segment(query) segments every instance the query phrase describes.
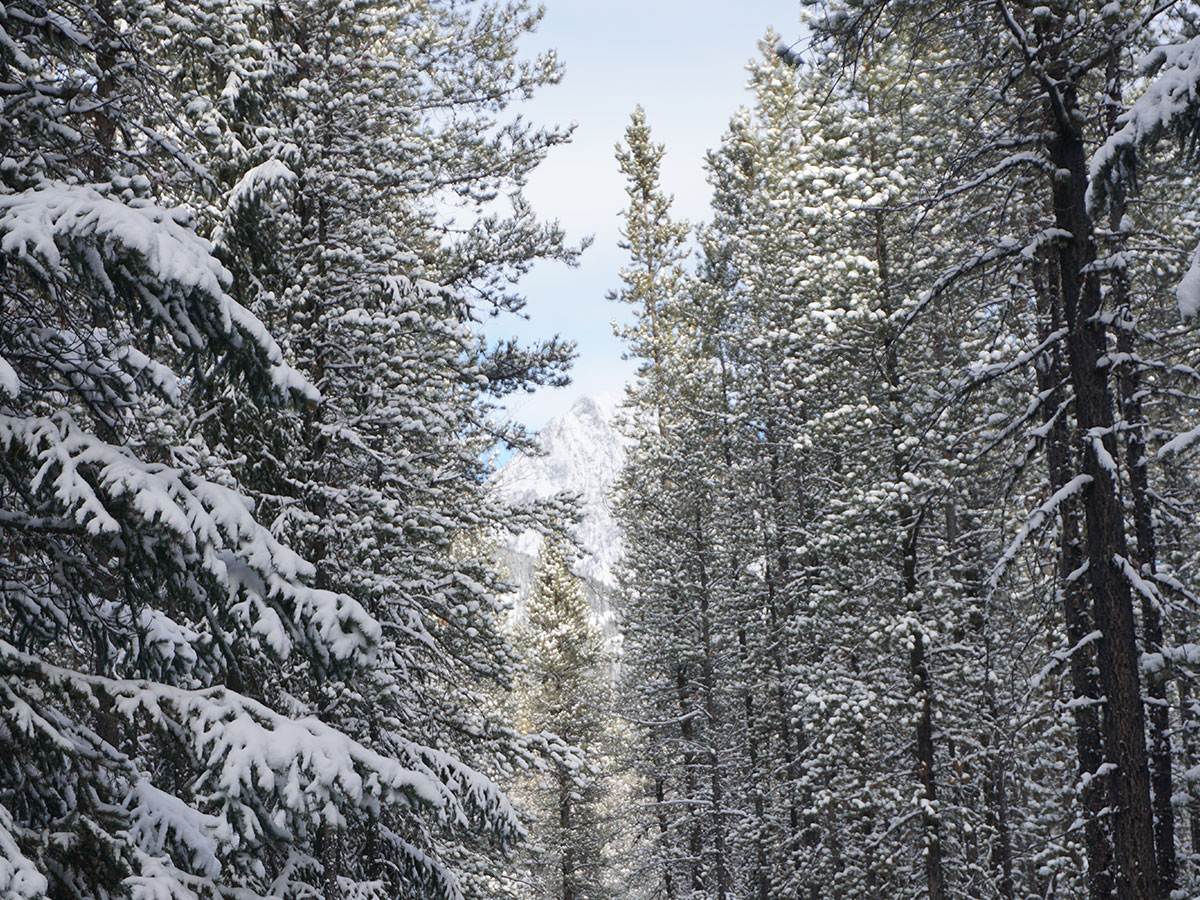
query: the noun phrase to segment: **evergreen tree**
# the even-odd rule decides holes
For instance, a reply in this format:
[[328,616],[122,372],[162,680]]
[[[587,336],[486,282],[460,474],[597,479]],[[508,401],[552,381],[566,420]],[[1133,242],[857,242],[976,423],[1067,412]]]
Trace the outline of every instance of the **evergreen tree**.
[[[362,880],[399,879],[424,871],[422,847],[436,846],[460,870],[459,887],[471,895],[493,891],[491,854],[518,835],[497,796],[479,788],[473,770],[500,772],[538,750],[482,710],[481,685],[509,685],[516,657],[499,631],[501,579],[484,553],[463,553],[461,537],[489,527],[509,514],[484,494],[484,452],[496,439],[490,400],[535,383],[561,383],[571,347],[557,341],[526,350],[509,341],[489,351],[470,324],[483,309],[519,311],[522,300],[505,288],[538,257],[574,258],[556,227],[538,224],[518,192],[526,174],[565,133],[498,121],[509,103],[558,78],[553,56],[527,62],[517,59],[516,41],[539,18],[518,2],[475,10],[437,3],[312,3],[279,9],[247,8],[242,21],[262,42],[247,60],[242,44],[231,41],[223,72],[196,84],[197,129],[213,136],[213,156],[229,160],[225,209],[214,221],[217,245],[252,294],[246,300],[288,330],[284,346],[322,391],[323,403],[302,412],[282,434],[226,426],[231,416],[212,416],[207,425],[256,462],[242,477],[274,514],[275,528],[316,563],[318,579],[351,593],[378,615],[391,639],[383,676],[366,683],[334,673],[327,683],[287,688],[347,722],[357,736],[390,755],[417,758],[463,789],[458,803],[414,832],[411,817],[350,823],[331,865]],[[511,198],[512,216],[480,211],[501,192]],[[483,825],[465,837],[457,823],[466,816]],[[462,207],[466,228],[446,218],[447,207]],[[517,441],[520,434],[500,427],[501,437]]]
[[177,180],[185,154],[154,127],[173,108],[150,63],[157,9],[152,4],[120,16],[109,3],[76,5],[65,15],[33,2],[4,7],[5,151],[2,213],[4,398],[0,412],[3,451],[4,663],[3,890],[21,896],[206,896],[218,891],[276,893],[260,853],[303,835],[310,822],[345,808],[398,803],[433,809],[441,802],[427,775],[386,758],[258,688],[246,675],[283,666],[314,675],[330,665],[361,668],[377,660],[382,636],[379,622],[351,596],[308,586],[313,570],[257,521],[224,460],[190,432],[185,396],[216,365],[265,406],[317,400],[315,388],[289,365],[261,323],[229,294],[230,276],[189,225],[187,212],[155,203],[155,186]]
[[[5,85],[3,234],[4,541],[5,592],[8,771],[3,780],[5,889],[62,896],[398,896],[453,897],[491,893],[500,867],[494,858],[523,832],[492,778],[562,744],[545,735],[523,736],[484,711],[480,683],[510,684],[515,655],[498,630],[502,579],[484,553],[463,553],[460,539],[510,515],[484,493],[482,451],[495,440],[490,400],[535,382],[562,382],[570,345],[486,348],[471,324],[481,309],[520,309],[510,283],[538,257],[574,258],[556,227],[539,224],[518,193],[526,174],[565,133],[499,121],[508,102],[558,78],[554,57],[521,62],[515,44],[539,17],[519,3],[467,9],[452,3],[192,3],[5,4],[0,64]],[[513,199],[510,217],[481,211],[501,192]],[[450,200],[470,223],[460,230],[443,216]]]
[[[888,5],[850,4],[816,20],[816,53],[770,52],[751,68],[755,98],[711,157],[714,221],[700,232],[704,258],[695,278],[680,277],[654,294],[655,329],[645,316],[630,335],[658,334],[632,396],[643,412],[623,489],[631,692],[638,700],[657,827],[654,855],[665,895],[1003,896],[1068,895],[1167,896],[1179,839],[1161,799],[1179,795],[1169,740],[1173,716],[1190,728],[1190,676],[1170,686],[1164,618],[1189,616],[1166,599],[1183,581],[1159,577],[1156,537],[1170,488],[1144,446],[1147,433],[1187,434],[1188,404],[1172,407],[1161,358],[1188,352],[1183,330],[1157,330],[1154,313],[1138,310],[1172,274],[1162,248],[1134,237],[1137,227],[1174,242],[1148,205],[1108,209],[1109,230],[1089,226],[1111,249],[1087,265],[1061,257],[1067,238],[1057,184],[1046,194],[1042,175],[1070,168],[1041,143],[1055,104],[1033,54],[1019,70],[1005,68],[1028,11],[979,10],[986,33],[944,11],[925,20]],[[1070,21],[1080,84],[1103,87],[1110,110],[1120,104],[1120,63],[1146,32],[1110,30],[1112,14],[1053,10],[1028,13],[1048,55],[1047,27]],[[1136,720],[1144,699],[1115,701],[1113,659],[1130,635],[1147,654],[1148,749],[1143,761],[1107,762],[1137,749],[1113,736]],[[1099,359],[1109,385],[1111,428],[1078,423],[1080,390],[1099,390],[1070,354],[1081,329],[1113,325]],[[1091,536],[1108,501],[1094,492],[1096,448],[1115,435],[1108,490],[1129,512],[1102,561]],[[1063,306],[1074,271],[1116,310],[1081,323]],[[1151,814],[1138,842],[1112,809],[1131,810],[1140,779]],[[1101,136],[1137,119],[1082,111],[1071,115]],[[1084,578],[1099,565],[1120,571],[1101,588]],[[1022,75],[998,93],[987,79],[1015,70]],[[1132,612],[1135,632],[1100,617]],[[1119,44],[1118,60],[1099,77],[1103,54]],[[717,847],[740,848],[723,867]]]
[[647,356],[629,400],[629,420],[644,429],[621,483],[620,517],[627,537],[626,580],[631,589],[626,599],[624,675],[636,723],[644,723],[637,762],[652,813],[651,877],[667,896],[725,896],[733,886],[727,819],[723,798],[731,759],[720,693],[724,681],[716,670],[722,616],[713,579],[722,577],[712,542],[717,476],[705,468],[714,462],[724,423],[718,394],[713,393],[711,378],[716,361],[705,356],[720,323],[696,317],[691,301],[694,280],[686,278],[682,263],[686,227],[670,220],[670,201],[659,188],[659,166],[664,149],[652,143],[642,114],[637,111],[626,133],[627,149],[617,151],[630,199],[624,227],[625,244],[631,250],[631,265],[622,272],[627,288],[614,296],[636,305],[638,317],[626,335],[635,351]]
[[609,841],[615,837],[614,825],[607,820],[606,795],[611,791],[613,742],[612,699],[609,684],[609,661],[602,637],[583,594],[580,579],[571,572],[567,546],[547,541],[540,554],[522,628],[521,643],[527,650],[526,687],[517,691],[520,714],[531,731],[551,733],[582,753],[583,765],[575,757],[552,761],[518,790],[528,797],[534,819],[532,834],[538,849],[533,866],[535,886],[528,896],[560,900],[585,900],[612,896],[608,867]]

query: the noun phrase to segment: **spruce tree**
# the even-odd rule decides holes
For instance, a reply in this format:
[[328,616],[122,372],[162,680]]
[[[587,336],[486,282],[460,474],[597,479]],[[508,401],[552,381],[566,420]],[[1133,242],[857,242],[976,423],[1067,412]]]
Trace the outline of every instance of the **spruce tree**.
[[[493,563],[460,541],[508,514],[484,493],[482,452],[495,439],[491,399],[534,382],[561,382],[570,347],[558,341],[528,350],[510,342],[490,351],[473,329],[481,310],[520,308],[510,283],[540,256],[574,257],[556,227],[539,224],[518,194],[525,175],[565,133],[500,122],[508,102],[558,78],[554,57],[519,61],[515,43],[538,19],[520,3],[469,11],[452,4],[195,2],[183,4],[6,4],[1,62],[5,82],[3,232],[4,539],[5,552],[9,768],[3,786],[7,889],[64,896],[213,896],[464,896],[491,892],[501,852],[524,832],[492,778],[553,744],[546,735],[522,736],[484,710],[479,684],[509,684],[515,655],[497,629],[503,583]],[[482,211],[501,191],[513,198],[511,216]],[[439,217],[457,201],[465,229]]]
[[282,666],[314,675],[330,665],[361,669],[377,660],[383,635],[378,620],[349,595],[310,587],[313,569],[257,521],[226,460],[191,431],[186,396],[216,367],[267,408],[316,401],[317,390],[291,366],[259,320],[231,295],[231,277],[179,207],[167,186],[190,178],[186,152],[158,130],[175,109],[152,63],[159,9],[152,5],[121,15],[107,3],[75,5],[66,16],[35,2],[5,7],[6,155],[0,227],[2,236],[4,397],[0,411],[3,464],[5,741],[3,792],[4,892],[22,896],[206,896],[222,891],[276,893],[262,853],[300,837],[313,819],[397,802],[432,809],[440,803],[433,781],[300,711],[250,678]]
[[608,843],[616,837],[615,823],[608,820],[613,767],[614,733],[609,656],[578,577],[571,572],[568,545],[547,541],[540,552],[519,641],[526,651],[525,686],[517,689],[519,715],[531,731],[549,733],[576,749],[583,757],[548,759],[543,769],[518,786],[518,798],[528,798],[536,860],[532,864],[536,885],[528,896],[548,900],[585,900],[612,897]]

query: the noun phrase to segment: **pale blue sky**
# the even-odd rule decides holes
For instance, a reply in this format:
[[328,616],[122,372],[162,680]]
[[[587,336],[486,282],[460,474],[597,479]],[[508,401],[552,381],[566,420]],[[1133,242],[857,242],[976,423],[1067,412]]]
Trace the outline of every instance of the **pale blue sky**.
[[520,286],[529,299],[527,324],[505,319],[489,326],[489,331],[535,339],[560,334],[580,344],[571,387],[514,398],[510,406],[514,418],[535,429],[570,406],[580,394],[619,394],[634,365],[621,359],[622,347],[608,324],[621,311],[604,296],[617,285],[624,254],[617,246],[620,213],[625,204],[624,185],[613,152],[637,103],[644,107],[656,140],[668,145],[662,173],[665,188],[676,197],[676,216],[696,221],[706,218],[709,193],[701,166],[706,149],[716,145],[736,108],[747,103],[745,64],[757,54],[757,42],[771,26],[789,41],[799,34],[799,0],[544,0],[547,13],[537,34],[525,43],[528,53],[555,47],[567,71],[562,83],[545,91],[522,109],[537,124],[578,122],[573,143],[556,149],[531,178],[527,194],[541,217],[559,220],[574,240],[591,233],[596,239],[577,270],[543,263]]

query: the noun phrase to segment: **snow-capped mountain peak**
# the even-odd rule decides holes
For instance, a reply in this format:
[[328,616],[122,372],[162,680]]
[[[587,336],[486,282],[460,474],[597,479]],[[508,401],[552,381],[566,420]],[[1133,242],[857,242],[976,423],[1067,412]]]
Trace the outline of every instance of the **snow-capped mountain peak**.
[[[577,570],[580,575],[606,587],[614,585],[613,571],[621,552],[620,531],[612,515],[609,494],[624,463],[627,441],[612,425],[618,404],[615,398],[602,396],[581,396],[566,413],[549,421],[538,435],[539,454],[518,454],[500,469],[493,478],[494,488],[504,497],[518,503],[550,498],[562,492],[579,494],[582,517],[575,533],[585,553]],[[536,558],[542,539],[536,532],[526,532],[512,540],[508,547],[511,551]]]

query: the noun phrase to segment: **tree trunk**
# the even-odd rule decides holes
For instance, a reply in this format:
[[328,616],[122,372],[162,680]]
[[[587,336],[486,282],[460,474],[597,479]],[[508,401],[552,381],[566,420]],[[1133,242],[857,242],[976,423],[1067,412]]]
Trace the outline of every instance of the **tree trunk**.
[[[1092,645],[1083,641],[1093,630],[1081,573],[1083,562],[1078,516],[1075,501],[1069,498],[1059,506],[1059,554],[1056,579],[1071,655],[1069,659],[1077,760],[1083,785],[1081,798],[1085,812],[1084,839],[1088,862],[1089,900],[1110,900],[1113,890],[1112,843],[1101,818],[1105,805],[1104,779],[1094,777],[1103,761],[1100,721],[1095,704],[1099,699]],[[1037,367],[1038,389],[1046,398],[1043,407],[1043,422],[1049,426],[1046,449],[1051,491],[1057,493],[1070,482],[1072,468],[1066,416],[1058,411],[1066,401],[1066,371],[1058,345],[1049,348]],[[1045,340],[1064,325],[1056,272],[1048,279],[1035,274],[1034,285],[1039,304],[1040,340]]]
[[702,836],[699,817],[695,813],[692,806],[697,800],[698,790],[698,780],[694,755],[695,737],[692,716],[694,711],[690,708],[688,700],[688,684],[685,665],[681,663],[676,665],[676,689],[681,718],[680,728],[684,746],[683,759],[686,791],[685,808],[691,821],[689,832],[689,846],[692,891],[699,891],[703,889],[702,864]]
[[[933,688],[926,660],[924,635],[916,634],[909,657],[914,698],[920,705],[915,732],[915,747],[918,779],[922,787],[923,799],[932,807],[937,801],[935,754],[933,735]],[[925,849],[924,865],[929,900],[946,900],[947,895],[940,821],[936,813],[926,807],[922,814]],[[917,552],[920,518],[910,513],[907,517],[908,532],[903,549],[902,570],[904,590],[910,613],[920,614],[920,606],[916,574]]]
[[[1169,711],[1165,667],[1147,675],[1146,691],[1149,702],[1151,782],[1154,818],[1154,833],[1158,874],[1158,896],[1168,898],[1175,887],[1177,866],[1175,848],[1175,817],[1171,800],[1173,789]],[[1132,362],[1125,362],[1120,381],[1126,440],[1126,458],[1133,504],[1134,532],[1137,541],[1136,554],[1130,562],[1142,577],[1152,578],[1157,569],[1156,548],[1145,452],[1143,413],[1138,395],[1140,378]],[[1143,650],[1148,653],[1161,653],[1163,646],[1162,614],[1155,599],[1141,595]],[[1118,333],[1118,352],[1133,353],[1131,322]]]
[[[1124,270],[1116,270],[1110,292],[1115,307],[1124,313],[1118,324],[1117,347],[1120,358],[1118,382],[1125,438],[1126,464],[1133,509],[1136,556],[1129,561],[1141,576],[1152,578],[1157,569],[1156,546],[1148,480],[1143,411],[1139,397],[1140,379],[1137,364],[1134,359],[1133,322],[1128,306],[1128,285]],[[1169,711],[1165,668],[1161,667],[1147,677],[1146,689],[1149,700],[1151,781],[1154,819],[1154,834],[1159,898],[1168,898],[1175,887],[1177,866],[1175,848],[1175,818],[1172,803],[1172,770]],[[1163,644],[1162,615],[1156,600],[1143,594],[1140,599],[1142,616],[1143,650],[1147,653],[1161,653]],[[1111,190],[1109,220],[1117,234],[1125,214],[1125,197],[1118,185]],[[1116,62],[1110,62],[1110,86],[1115,82]],[[1109,106],[1113,116],[1120,106],[1113,102]]]
[[[763,781],[766,773],[760,771],[760,755],[758,743],[757,717],[753,699],[753,691],[746,685],[743,694],[746,722],[745,728],[747,756],[748,760],[755,822],[759,831],[755,840],[755,858],[752,879],[753,896],[758,900],[770,900],[766,832],[764,789]],[[750,658],[746,631],[743,627],[737,634],[744,664],[749,669]]]
[[697,562],[699,578],[699,605],[702,645],[702,658],[701,673],[709,742],[711,824],[713,835],[714,867],[716,874],[716,895],[719,900],[725,900],[730,889],[730,878],[725,837],[724,804],[721,766],[715,740],[719,718],[716,694],[716,678],[714,668],[716,650],[713,637],[710,606],[710,588],[703,548],[700,544],[701,526],[700,515],[697,511],[695,525]]
[[341,845],[340,830],[327,822],[322,822],[318,835],[319,841],[318,853],[322,866],[322,892],[323,900],[341,900],[342,895],[338,879],[341,872]]
[[1098,642],[1100,686],[1106,698],[1103,733],[1106,761],[1117,765],[1110,779],[1114,807],[1114,846],[1118,872],[1118,900],[1155,900],[1158,883],[1143,712],[1138,670],[1138,650],[1130,586],[1119,561],[1128,557],[1115,463],[1117,448],[1108,368],[1098,364],[1106,349],[1105,326],[1097,319],[1103,302],[1098,272],[1086,269],[1096,258],[1093,228],[1084,200],[1088,182],[1086,148],[1075,121],[1079,115],[1073,87],[1063,78],[1056,89],[1062,108],[1051,110],[1052,135],[1046,148],[1059,174],[1051,181],[1056,225],[1071,235],[1058,241],[1059,273],[1066,326],[1070,376],[1074,388],[1077,419],[1083,441],[1083,472],[1091,479],[1083,491],[1086,526],[1085,552],[1096,623],[1102,635]]
[[[660,837],[664,844],[669,830],[666,813],[665,798],[665,778],[660,775],[655,778],[655,795],[658,825]],[[667,900],[675,900],[675,889],[670,860],[663,860],[663,882],[664,894]]]
[[100,21],[100,27],[94,40],[96,64],[99,75],[96,81],[96,101],[94,115],[96,126],[95,134],[97,146],[93,158],[93,174],[97,181],[105,180],[113,163],[112,152],[116,135],[116,127],[113,119],[108,112],[109,103],[113,100],[115,81],[113,74],[118,64],[117,52],[119,47],[116,31],[116,24],[112,0],[98,0],[95,12]]
[[567,779],[563,777],[559,786],[559,824],[560,830],[566,841],[561,853],[561,900],[576,900],[574,847],[570,838],[570,830],[572,825],[570,792],[571,787]]
[[[1197,752],[1197,735],[1200,731],[1200,717],[1197,713],[1196,701],[1192,696],[1191,684],[1188,676],[1184,674],[1178,677],[1177,682],[1181,714],[1181,736],[1183,747],[1183,762],[1185,769],[1192,770],[1200,761],[1200,756]],[[1200,799],[1196,798],[1193,791],[1189,791],[1189,799],[1187,805],[1190,848],[1193,863],[1200,858]]]
[[[946,900],[947,889],[940,821],[935,811],[937,799],[935,747],[933,737],[933,685],[927,662],[924,635],[917,633],[909,657],[909,673],[912,680],[912,694],[919,707],[915,731],[915,749],[918,778],[926,804],[921,815],[924,843],[924,865],[928,900]],[[900,565],[901,583],[907,610],[916,618],[921,611],[917,570],[919,538],[923,515],[904,502],[898,513],[903,531]],[[885,224],[885,211],[877,210],[874,216],[874,246],[881,309],[890,312],[890,298],[892,293],[889,246]],[[899,412],[904,406],[896,335],[888,330],[881,335],[885,361],[884,366],[888,398],[897,422],[901,421]],[[907,463],[895,445],[892,449],[893,473],[898,482],[907,472]],[[871,159],[875,160],[875,149],[871,147]]]

